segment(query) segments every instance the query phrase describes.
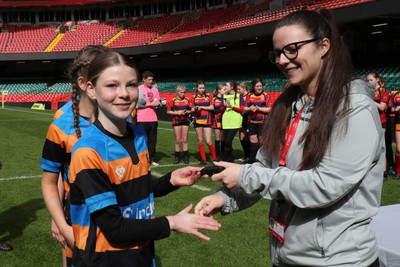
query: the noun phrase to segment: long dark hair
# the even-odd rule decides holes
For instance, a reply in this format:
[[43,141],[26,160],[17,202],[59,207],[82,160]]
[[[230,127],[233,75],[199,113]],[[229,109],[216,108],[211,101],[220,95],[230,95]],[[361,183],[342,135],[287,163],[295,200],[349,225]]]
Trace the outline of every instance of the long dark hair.
[[77,137],[80,138],[82,134],[79,125],[79,106],[80,98],[82,91],[79,85],[78,78],[83,77],[86,81],[87,77],[87,70],[89,65],[94,58],[99,54],[106,51],[111,51],[110,49],[101,45],[88,45],[81,49],[78,53],[74,60],[69,67],[67,71],[67,75],[72,85],[72,93],[71,97],[72,103],[72,108],[74,115],[74,127]]
[[250,91],[251,93],[255,93],[255,87],[257,83],[261,83],[263,87],[264,85],[263,81],[259,78],[254,79],[251,83],[251,87]]
[[[275,30],[285,26],[298,25],[302,26],[311,38],[316,38],[319,40],[326,38],[330,40],[330,48],[323,57],[323,65],[319,74],[316,89],[315,102],[312,115],[308,126],[300,140],[303,144],[303,155],[300,170],[310,169],[317,166],[321,161],[329,145],[331,139],[332,131],[340,107],[340,114],[344,114],[349,108],[349,83],[352,79],[353,69],[349,52],[340,35],[332,13],[328,10],[324,9],[318,9],[314,11],[301,10],[290,14],[277,23]],[[300,93],[300,88],[297,86],[290,85],[275,102],[264,131],[263,145],[267,153],[274,157],[279,157],[282,148],[285,140],[285,133],[291,119],[292,107],[292,103],[296,100]],[[347,129],[347,123],[345,123],[343,129],[343,134]]]
[[378,80],[378,83],[379,87],[385,87],[386,83],[383,77],[382,76],[375,72],[369,72],[367,75],[367,76],[370,75],[374,77],[374,78]]
[[237,85],[236,81],[232,80],[228,80],[227,83],[231,84],[230,85],[233,89],[235,93],[234,97],[234,101],[236,101],[238,95],[237,92]]

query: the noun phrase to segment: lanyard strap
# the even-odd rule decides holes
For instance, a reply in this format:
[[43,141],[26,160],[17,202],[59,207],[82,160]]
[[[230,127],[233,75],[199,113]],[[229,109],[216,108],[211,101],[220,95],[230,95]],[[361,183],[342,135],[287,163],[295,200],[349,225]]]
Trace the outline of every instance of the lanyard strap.
[[287,129],[285,135],[285,143],[283,148],[281,152],[281,155],[279,163],[280,166],[286,166],[286,159],[288,151],[293,141],[295,134],[297,130],[298,126],[302,113],[305,104],[304,104],[292,123]]

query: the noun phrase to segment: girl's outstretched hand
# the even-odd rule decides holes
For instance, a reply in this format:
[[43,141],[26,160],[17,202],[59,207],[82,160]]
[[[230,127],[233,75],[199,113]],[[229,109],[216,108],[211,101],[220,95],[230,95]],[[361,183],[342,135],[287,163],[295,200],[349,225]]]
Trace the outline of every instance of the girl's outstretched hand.
[[200,172],[202,168],[200,167],[193,167],[189,166],[187,167],[181,168],[176,170],[171,173],[171,179],[170,181],[172,185],[177,186],[190,186],[197,182],[201,177]]
[[219,230],[221,226],[216,220],[211,217],[206,217],[194,214],[189,213],[193,206],[191,203],[190,205],[174,216],[167,216],[170,225],[170,229],[179,232],[194,235],[201,239],[208,241],[210,238],[203,234],[198,231],[199,229],[215,231]]

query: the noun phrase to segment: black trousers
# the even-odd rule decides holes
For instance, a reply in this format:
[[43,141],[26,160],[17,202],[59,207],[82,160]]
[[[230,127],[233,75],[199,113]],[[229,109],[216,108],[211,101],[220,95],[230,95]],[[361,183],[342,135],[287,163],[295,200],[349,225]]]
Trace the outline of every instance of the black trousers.
[[137,122],[137,125],[143,128],[146,133],[147,139],[147,145],[149,153],[150,162],[155,161],[156,161],[156,152],[157,134],[158,122]]
[[[367,267],[379,267],[379,258],[377,258],[372,264]],[[273,267],[278,267],[280,266],[273,265]],[[304,267],[305,267],[307,266],[302,266]],[[301,267],[301,266],[297,266],[300,267]]]
[[239,129],[223,129],[224,141],[224,149],[222,152],[222,160],[226,161],[233,162],[233,148],[232,146],[233,140],[235,136]]

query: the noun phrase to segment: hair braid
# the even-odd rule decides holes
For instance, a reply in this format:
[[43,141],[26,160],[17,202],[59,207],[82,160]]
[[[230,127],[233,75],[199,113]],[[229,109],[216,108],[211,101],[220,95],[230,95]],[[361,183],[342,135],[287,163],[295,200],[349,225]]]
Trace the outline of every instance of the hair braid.
[[80,117],[79,108],[79,104],[80,100],[79,97],[81,93],[81,90],[79,86],[78,81],[79,77],[85,75],[84,72],[86,72],[87,68],[87,67],[90,63],[90,60],[86,59],[81,59],[83,60],[78,60],[71,65],[68,71],[68,75],[71,81],[72,85],[72,93],[71,98],[73,102],[72,108],[74,116],[74,121],[73,121],[75,132],[78,138],[80,138],[82,134],[79,125],[79,115]]
[[71,98],[73,103],[72,108],[74,116],[74,126],[76,134],[78,138],[82,135],[79,125],[79,118],[80,114],[79,109],[80,98],[82,91],[79,85],[79,78],[81,77],[86,80],[89,66],[93,59],[100,54],[107,51],[111,51],[110,49],[101,45],[88,45],[79,51],[75,59],[69,67],[67,71],[67,76],[70,80],[72,85],[72,93]]

